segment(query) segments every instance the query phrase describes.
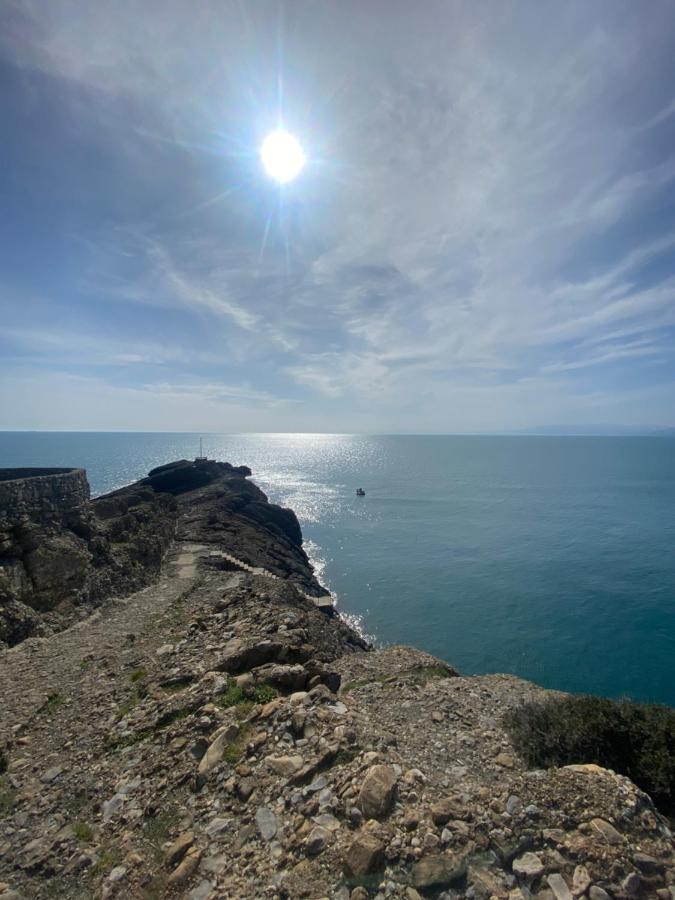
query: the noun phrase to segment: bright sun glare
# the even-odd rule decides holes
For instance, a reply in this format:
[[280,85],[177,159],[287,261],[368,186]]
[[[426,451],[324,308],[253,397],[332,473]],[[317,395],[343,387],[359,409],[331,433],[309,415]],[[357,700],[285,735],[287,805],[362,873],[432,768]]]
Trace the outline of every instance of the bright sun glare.
[[269,176],[281,184],[292,181],[299,173],[305,164],[306,158],[300,143],[293,135],[282,129],[278,129],[267,135],[260,149],[260,155],[265,169]]

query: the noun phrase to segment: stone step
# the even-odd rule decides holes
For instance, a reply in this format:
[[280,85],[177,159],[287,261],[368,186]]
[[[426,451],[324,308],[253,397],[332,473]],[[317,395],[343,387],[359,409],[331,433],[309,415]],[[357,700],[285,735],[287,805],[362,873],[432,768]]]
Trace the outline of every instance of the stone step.
[[[248,564],[231,554],[221,550],[210,550],[208,556],[223,558],[229,562],[248,572],[257,576],[265,577],[277,581],[284,581],[281,577],[269,571],[262,567],[254,567]],[[319,609],[326,611],[332,610],[334,606],[333,600],[331,596],[315,597],[302,591],[296,586],[296,589],[303,598],[313,603]]]

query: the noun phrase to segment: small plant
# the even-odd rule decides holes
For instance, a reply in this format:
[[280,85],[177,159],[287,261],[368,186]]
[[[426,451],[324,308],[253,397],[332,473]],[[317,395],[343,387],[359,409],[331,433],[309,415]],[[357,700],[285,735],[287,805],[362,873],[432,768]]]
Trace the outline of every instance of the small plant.
[[80,841],[90,843],[93,839],[93,830],[88,824],[77,821],[72,824],[74,836]]
[[278,696],[278,691],[271,686],[264,684],[245,691],[240,685],[233,684],[224,693],[220,695],[217,702],[224,708],[247,706],[249,711],[256,704],[265,704]]
[[144,826],[145,837],[158,849],[167,839],[180,820],[180,813],[177,807],[173,804],[169,804],[154,816],[148,819]]
[[122,858],[119,849],[113,845],[109,845],[102,848],[101,853],[94,869],[97,874],[109,871],[120,864]]
[[147,670],[143,668],[135,669],[129,676],[129,681],[133,684],[143,681],[148,675]]
[[667,815],[675,816],[675,709],[654,704],[643,704],[627,700],[615,701],[595,696],[577,695],[526,704],[507,713],[503,721],[517,751],[529,765],[545,767],[582,763],[593,763],[613,770],[630,778],[640,788],[650,794],[655,804]]
[[237,738],[226,746],[223,753],[223,760],[232,766],[236,765],[243,757],[245,750],[247,737],[251,726],[243,725],[240,730]]
[[64,697],[59,692],[50,693],[40,708],[39,712],[51,713],[64,703]]

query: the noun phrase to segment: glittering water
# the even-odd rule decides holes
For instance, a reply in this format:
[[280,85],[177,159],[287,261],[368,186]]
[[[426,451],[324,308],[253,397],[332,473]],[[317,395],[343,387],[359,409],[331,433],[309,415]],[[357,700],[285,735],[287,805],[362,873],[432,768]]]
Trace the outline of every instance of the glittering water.
[[[321,579],[337,594],[343,612],[361,618],[364,628],[382,642],[403,642],[420,646],[454,663],[463,673],[507,670],[551,687],[675,703],[675,440],[671,438],[474,437],[308,435],[205,435],[207,455],[252,467],[256,481],[273,500],[295,508]],[[0,433],[0,465],[76,465],[86,467],[94,493],[101,493],[135,479],[157,464],[198,453],[198,435],[176,434]],[[359,485],[367,491],[365,499],[354,496]]]

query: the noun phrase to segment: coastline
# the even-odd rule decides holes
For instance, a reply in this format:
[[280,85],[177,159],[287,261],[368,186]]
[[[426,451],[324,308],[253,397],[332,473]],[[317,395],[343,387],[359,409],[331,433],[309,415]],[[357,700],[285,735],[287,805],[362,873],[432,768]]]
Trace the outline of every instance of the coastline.
[[[161,504],[176,526],[151,583],[122,597],[112,595],[87,617],[67,629],[29,638],[0,653],[1,738],[0,875],[2,900],[89,896],[107,898],[187,897],[191,900],[282,898],[365,900],[370,897],[542,900],[667,897],[675,883],[675,851],[669,825],[648,796],[625,777],[591,764],[532,769],[518,754],[503,721],[507,712],[563,696],[511,675],[461,676],[449,664],[412,647],[369,648],[339,617],[318,609],[306,589],[315,577],[293,514],[269,503],[243,469],[216,468],[204,484],[198,464],[184,463],[178,471],[160,466],[154,487],[142,482],[94,501],[116,538],[126,532],[125,556],[143,531],[136,529],[155,506],[158,484],[177,491]],[[263,575],[231,563],[231,555],[265,571]]]

